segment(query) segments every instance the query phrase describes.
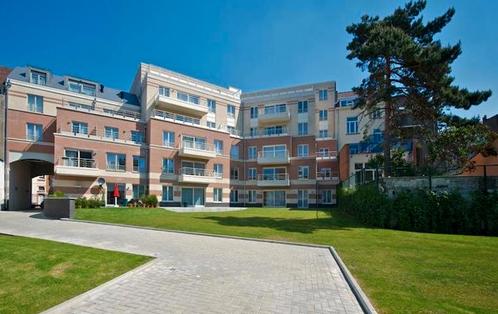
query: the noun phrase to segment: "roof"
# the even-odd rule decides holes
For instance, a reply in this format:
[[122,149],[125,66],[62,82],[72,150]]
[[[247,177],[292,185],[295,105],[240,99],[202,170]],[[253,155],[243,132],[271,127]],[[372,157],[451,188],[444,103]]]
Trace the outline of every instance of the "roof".
[[498,114],[495,115],[489,118],[486,118],[486,116],[483,117],[483,123],[489,127],[489,128],[495,132],[498,132]]
[[343,92],[339,92],[337,93],[338,99],[342,99],[347,98],[357,97],[357,94],[355,92],[351,91],[347,91]]
[[137,96],[128,92],[107,87],[94,81],[79,78],[72,76],[60,76],[39,68],[32,68],[26,66],[26,67],[15,67],[8,76],[9,79],[27,82],[30,82],[28,73],[30,69],[48,72],[46,86],[53,88],[67,91],[68,89],[65,82],[69,79],[90,83],[93,83],[97,85],[96,92],[96,97],[125,104],[139,106],[139,102]]
[[12,70],[12,69],[6,67],[0,66],[0,84],[3,84],[8,76]]

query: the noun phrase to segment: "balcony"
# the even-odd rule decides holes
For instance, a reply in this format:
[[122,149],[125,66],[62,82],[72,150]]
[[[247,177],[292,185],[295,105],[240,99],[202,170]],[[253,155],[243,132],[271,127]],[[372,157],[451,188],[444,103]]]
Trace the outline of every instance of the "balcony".
[[182,167],[179,172],[178,179],[179,182],[190,183],[206,184],[213,183],[222,178],[222,175],[218,173],[204,169],[200,168]]
[[162,95],[158,94],[155,100],[155,104],[157,109],[165,110],[180,113],[186,114],[187,115],[201,117],[208,113],[208,109],[207,105],[200,103],[200,99],[198,104],[191,102],[178,99],[170,96]]
[[316,180],[319,182],[322,182],[332,184],[339,184],[339,178],[338,176],[334,176],[332,173],[328,172],[317,172],[316,176]]
[[266,174],[268,175],[262,174],[258,175],[258,178],[256,184],[259,187],[286,187],[290,186],[290,181],[289,177],[287,173],[283,173],[281,174]]
[[261,165],[271,165],[284,164],[288,164],[290,163],[290,159],[289,154],[287,150],[283,151],[274,151],[268,152],[260,151],[258,154],[257,159],[257,163]]
[[274,111],[266,112],[262,114],[259,115],[258,119],[258,123],[260,126],[264,125],[280,123],[284,123],[284,124],[290,121],[290,112],[287,110],[283,111]]
[[96,168],[95,160],[91,159],[78,158],[66,157],[61,157],[61,164],[55,166],[55,174],[59,175],[72,176],[76,176],[97,177],[99,174],[99,169]]
[[187,141],[183,140],[179,152],[179,156],[185,157],[196,158],[207,159],[216,158],[217,154],[213,146],[203,142]]
[[337,158],[337,152],[335,151],[330,151],[322,152],[318,151],[316,156],[316,160],[318,161],[323,160],[336,160]]

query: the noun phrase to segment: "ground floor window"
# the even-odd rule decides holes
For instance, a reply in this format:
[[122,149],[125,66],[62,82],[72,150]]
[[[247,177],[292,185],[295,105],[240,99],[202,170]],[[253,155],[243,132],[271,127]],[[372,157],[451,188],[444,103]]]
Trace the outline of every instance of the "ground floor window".
[[213,191],[213,201],[216,202],[222,202],[222,189],[220,188],[214,188]]
[[230,193],[230,202],[234,203],[238,203],[239,201],[238,194],[238,190],[231,190]]
[[182,206],[186,207],[193,206],[203,206],[205,203],[205,189],[203,188],[182,188]]
[[146,195],[146,185],[143,185],[133,184],[132,188],[133,190],[132,198],[137,199],[138,199]]
[[[125,190],[125,184],[123,183],[116,184],[114,183],[107,183],[107,204],[114,205],[116,200],[116,205],[122,205],[126,199]],[[114,193],[115,187],[117,186],[119,193],[119,197],[115,198]]]
[[285,191],[265,191],[263,194],[263,201],[265,206],[274,207],[285,207],[286,205],[286,198]]
[[323,190],[322,193],[322,203],[327,204],[328,204],[332,203],[332,191],[330,190]]
[[256,203],[256,192],[255,190],[251,190],[249,191],[248,192],[248,202],[251,203]]
[[308,208],[308,191],[306,190],[298,190],[298,208]]
[[162,201],[173,201],[173,186],[163,186],[162,189]]

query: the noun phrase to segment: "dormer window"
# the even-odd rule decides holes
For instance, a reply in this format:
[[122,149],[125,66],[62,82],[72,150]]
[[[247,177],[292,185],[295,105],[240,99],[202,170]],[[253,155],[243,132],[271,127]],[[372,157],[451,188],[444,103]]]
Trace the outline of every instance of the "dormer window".
[[32,70],[30,72],[30,82],[35,84],[42,85],[46,85],[47,78],[47,74],[44,72]]
[[69,80],[68,83],[68,87],[70,91],[80,93],[91,96],[95,96],[96,94],[96,85],[77,81]]

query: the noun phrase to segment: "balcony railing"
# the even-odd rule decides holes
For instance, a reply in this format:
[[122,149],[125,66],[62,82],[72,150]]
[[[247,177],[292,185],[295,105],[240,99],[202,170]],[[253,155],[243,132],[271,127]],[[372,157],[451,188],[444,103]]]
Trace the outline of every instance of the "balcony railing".
[[221,178],[223,174],[214,171],[202,168],[188,167],[183,167],[179,169],[179,174],[193,176],[211,177],[216,178]]
[[202,141],[195,141],[185,140],[186,139],[182,140],[182,144],[181,147],[184,148],[199,150],[204,151],[214,151],[214,145],[212,145]]
[[335,159],[337,156],[337,152],[335,151],[318,151],[316,155],[316,158],[319,159]]
[[200,99],[197,98],[197,101],[190,101],[178,98],[179,97],[173,97],[164,95],[156,94],[155,100],[156,106],[164,107],[167,109],[174,111],[182,112],[199,116],[203,116],[203,115],[208,113],[208,108],[205,103],[201,103]]
[[61,157],[64,166],[71,167],[91,168],[95,168],[95,160],[91,159],[80,158],[70,157]]
[[257,177],[257,186],[263,187],[278,186],[289,186],[290,184],[288,173],[280,173],[278,174],[259,174]]
[[283,163],[285,164],[290,162],[289,154],[287,150],[283,150],[285,151],[262,151],[258,152],[257,161],[260,164],[279,164]]
[[275,123],[280,122],[286,122],[290,120],[290,112],[287,110],[277,110],[273,111],[266,111],[262,114],[259,115],[258,120],[259,124]]
[[126,132],[129,134],[118,133],[102,130],[92,129],[94,130],[84,129],[76,129],[72,128],[68,131],[63,130],[59,128],[57,132],[63,135],[67,135],[74,136],[80,138],[87,138],[101,140],[118,142],[132,144],[144,144],[145,141],[142,136],[141,141],[139,136],[134,135],[130,132]]
[[255,131],[257,132],[250,133],[246,133],[245,136],[249,138],[254,137],[269,137],[284,136],[288,135],[288,131],[287,127],[280,127],[282,128],[269,130],[267,129],[262,129]]
[[116,110],[89,105],[72,103],[65,103],[64,107],[79,111],[100,114],[108,116],[136,120],[140,120],[141,118],[140,113],[132,111],[120,109]]
[[321,181],[327,182],[331,182],[337,184],[339,183],[339,178],[337,174],[336,173],[326,172],[317,172],[316,175],[316,180]]

